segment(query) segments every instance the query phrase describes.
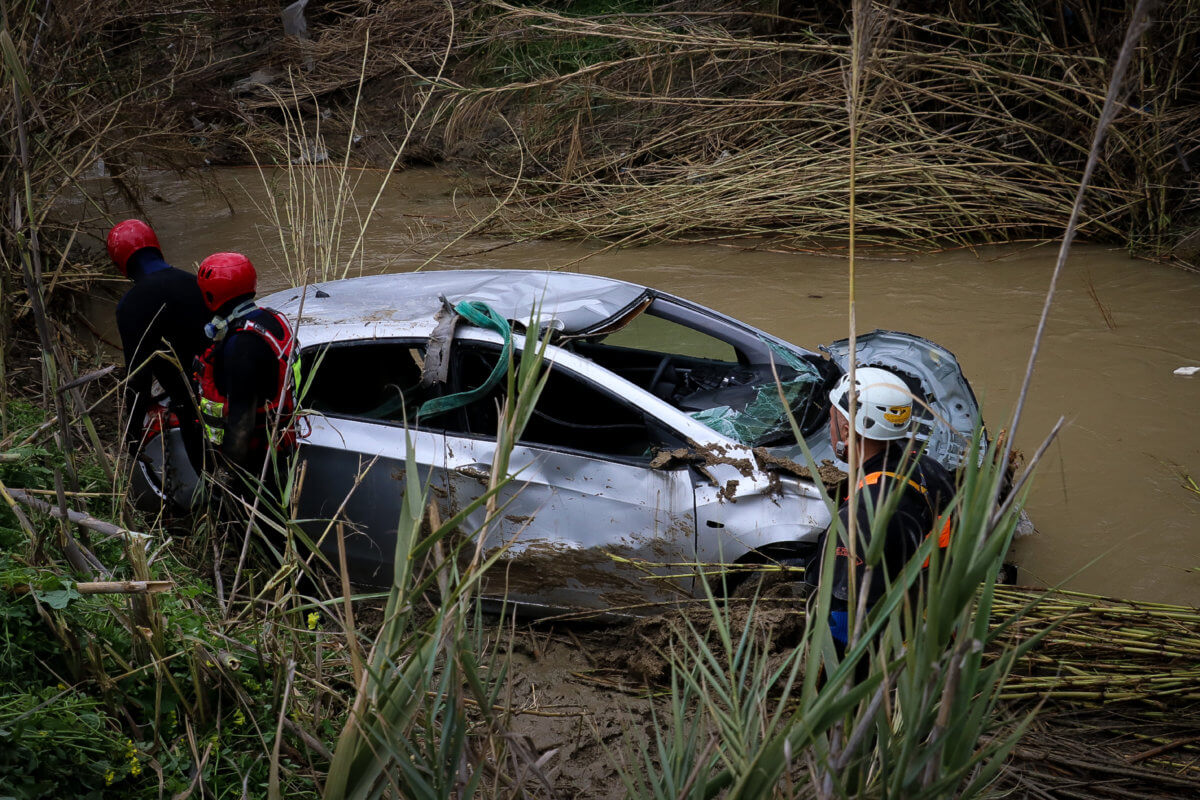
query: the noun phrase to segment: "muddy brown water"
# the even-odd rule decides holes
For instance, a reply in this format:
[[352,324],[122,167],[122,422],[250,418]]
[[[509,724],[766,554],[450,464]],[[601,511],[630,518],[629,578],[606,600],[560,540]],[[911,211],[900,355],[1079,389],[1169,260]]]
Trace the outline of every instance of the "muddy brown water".
[[[1180,366],[1200,365],[1200,275],[1131,258],[1123,251],[1078,243],[1062,279],[1015,444],[1031,455],[1061,416],[1066,424],[1041,465],[1027,510],[1040,532],[1019,541],[1014,552],[1025,582],[1148,601],[1200,605],[1200,496],[1185,489],[1183,474],[1200,478],[1200,378],[1172,374]],[[1056,255],[1056,245],[1013,245],[885,260],[869,256],[858,263],[857,314],[859,333],[879,328],[909,331],[936,341],[956,353],[994,431],[1006,427],[1016,401]],[[844,258],[771,252],[762,242],[605,249],[603,244],[535,241],[511,244],[502,238],[470,236],[431,262],[433,268],[568,269],[638,282],[684,296],[809,348],[847,336],[848,280]],[[281,265],[279,235],[259,208],[266,194],[256,170],[224,169],[213,174],[219,193],[163,174],[150,177],[157,196],[148,209],[169,261],[189,269],[214,250],[240,250],[259,265],[262,290],[283,288],[292,282]],[[361,258],[350,274],[417,269],[491,207],[487,201],[467,198],[445,173],[420,169],[395,176],[381,197]],[[355,194],[360,208],[369,205],[379,181],[368,175]],[[111,307],[100,307],[97,321],[111,320]],[[93,191],[111,191],[101,179]]]

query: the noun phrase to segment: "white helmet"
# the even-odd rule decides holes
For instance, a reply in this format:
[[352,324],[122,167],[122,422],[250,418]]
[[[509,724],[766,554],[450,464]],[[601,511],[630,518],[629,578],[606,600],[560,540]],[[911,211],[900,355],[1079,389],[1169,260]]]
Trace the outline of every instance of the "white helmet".
[[[872,440],[894,440],[906,437],[910,432],[913,400],[912,395],[903,380],[890,371],[873,367],[860,367],[855,372],[856,404],[855,429],[859,435]],[[843,417],[849,418],[849,395],[850,377],[848,373],[843,375],[829,395],[830,402],[841,411]]]

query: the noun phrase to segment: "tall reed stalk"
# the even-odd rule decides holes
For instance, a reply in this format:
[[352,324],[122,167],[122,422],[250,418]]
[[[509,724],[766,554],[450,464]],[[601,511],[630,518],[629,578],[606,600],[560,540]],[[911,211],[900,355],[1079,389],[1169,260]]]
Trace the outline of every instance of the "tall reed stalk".
[[[455,39],[455,18],[450,5],[448,30],[440,59],[430,80],[420,75],[405,63],[411,78],[430,83],[418,92],[416,111],[406,117],[402,138],[394,147],[389,163],[379,174],[374,196],[367,208],[358,208],[357,190],[365,174],[353,165],[354,146],[359,139],[358,125],[363,89],[372,59],[370,29],[364,34],[357,86],[340,162],[332,163],[323,131],[320,112],[308,119],[279,93],[273,93],[284,113],[283,139],[278,160],[270,172],[260,163],[252,146],[247,148],[258,165],[260,177],[267,190],[267,200],[258,207],[278,236],[278,249],[271,249],[294,286],[349,277],[356,267],[361,275],[369,227],[393,175],[401,164],[407,148],[424,119],[442,72],[446,69]],[[303,98],[307,81],[298,84],[298,76],[290,72],[290,98]],[[310,98],[319,107],[317,96]]]

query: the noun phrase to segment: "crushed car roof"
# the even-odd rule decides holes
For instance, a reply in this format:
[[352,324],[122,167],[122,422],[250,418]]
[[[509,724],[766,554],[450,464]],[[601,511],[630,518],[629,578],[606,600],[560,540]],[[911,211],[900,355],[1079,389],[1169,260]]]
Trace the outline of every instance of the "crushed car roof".
[[509,320],[528,320],[534,308],[541,307],[541,320],[555,319],[554,326],[569,335],[597,327],[641,300],[650,291],[645,287],[613,279],[573,273],[511,270],[434,270],[430,271],[378,275],[332,281],[280,291],[260,299],[260,305],[272,307],[294,320],[299,319],[300,339],[306,346],[344,339],[385,338],[430,335],[436,323],[434,318],[444,296],[451,304],[465,300],[483,301]]

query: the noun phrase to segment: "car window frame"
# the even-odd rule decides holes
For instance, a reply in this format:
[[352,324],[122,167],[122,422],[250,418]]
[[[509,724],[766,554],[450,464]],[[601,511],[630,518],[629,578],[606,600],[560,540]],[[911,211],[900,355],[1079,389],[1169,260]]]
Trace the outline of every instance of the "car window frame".
[[[676,439],[677,444],[665,443],[663,448],[684,447],[693,438],[650,408],[630,398],[644,392],[639,387],[615,374],[560,347],[549,345],[546,351],[546,366],[551,369],[562,369],[571,377],[641,416],[647,427],[660,427]],[[620,456],[538,442],[517,441],[516,446],[531,449],[540,449],[658,471],[649,466],[655,456],[644,457]],[[503,343],[498,335],[476,329],[460,330],[455,335],[454,345],[465,344],[502,349]],[[459,438],[496,443],[496,434],[478,434],[442,428],[447,438]],[[623,396],[589,376],[590,371],[601,372],[628,392]],[[513,337],[514,352],[519,354],[522,350],[518,337]],[[581,371],[566,362],[577,360],[587,368]],[[679,414],[678,410],[664,404],[674,414]],[[678,469],[687,468],[681,465]]]
[[[301,349],[298,356],[302,363],[306,354],[334,349],[388,345],[396,345],[408,348],[417,348],[427,351],[428,336],[397,336],[384,338],[333,340],[314,344]],[[305,403],[301,398],[299,410],[317,414],[325,418],[350,421],[360,424],[374,425],[405,430],[417,430],[443,435],[446,431],[444,426],[439,427],[425,424],[418,424],[415,419],[397,420],[383,419],[341,412],[321,410]],[[306,379],[302,371],[302,380]]]

